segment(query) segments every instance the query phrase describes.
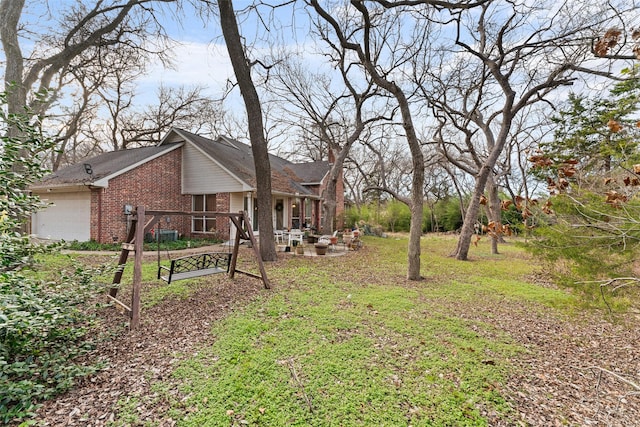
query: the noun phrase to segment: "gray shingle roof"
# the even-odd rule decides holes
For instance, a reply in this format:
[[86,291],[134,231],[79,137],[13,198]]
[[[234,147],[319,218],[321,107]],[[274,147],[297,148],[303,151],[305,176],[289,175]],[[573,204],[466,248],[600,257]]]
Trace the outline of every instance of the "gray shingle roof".
[[295,174],[302,180],[301,182],[308,184],[313,184],[320,183],[327,173],[329,172],[331,165],[328,161],[316,161],[312,162],[292,164],[291,167]]
[[[174,130],[221,164],[240,179],[252,187],[256,188],[256,181],[253,156],[250,146],[230,138],[222,137],[213,140],[179,129]],[[314,195],[313,191],[301,184],[319,183],[329,170],[329,162],[316,162],[300,164],[295,164],[283,158],[269,154],[270,159],[272,176],[272,191],[291,194]],[[176,141],[172,137],[171,141]]]
[[[77,164],[60,169],[31,186],[32,189],[56,186],[76,185],[98,180],[121,173],[129,168],[158,156],[175,148],[182,143],[181,139],[189,141],[241,180],[255,189],[256,181],[253,156],[250,146],[227,137],[222,137],[212,140],[181,129],[175,129],[156,146],[139,148],[105,153]],[[329,162],[315,162],[296,164],[274,155],[270,155],[272,175],[272,191],[277,193],[309,195],[315,194],[312,190],[302,184],[319,184],[330,168]],[[84,163],[90,163],[93,173],[91,177],[85,172]]]
[[[151,159],[180,145],[175,143],[162,146],[143,147],[104,153],[80,163],[71,165],[60,169],[46,176],[40,181],[30,187],[34,189],[43,187],[73,184],[80,184],[92,181],[96,181],[120,172],[139,163],[143,163],[147,159]],[[86,173],[84,164],[90,164],[93,172],[91,176]]]

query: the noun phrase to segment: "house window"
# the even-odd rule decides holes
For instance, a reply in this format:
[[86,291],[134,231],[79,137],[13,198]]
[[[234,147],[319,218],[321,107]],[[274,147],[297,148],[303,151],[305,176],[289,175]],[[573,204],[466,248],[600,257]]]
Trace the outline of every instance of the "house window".
[[[192,195],[192,211],[197,212],[216,211],[216,194],[207,194],[205,195]],[[192,218],[192,232],[211,233],[216,233],[216,219],[213,217],[208,218],[204,216],[194,216]]]
[[312,205],[312,200],[307,198],[306,200],[305,198],[305,206],[304,211],[305,217],[304,221],[305,227],[309,227],[312,226],[312,214],[313,210]]

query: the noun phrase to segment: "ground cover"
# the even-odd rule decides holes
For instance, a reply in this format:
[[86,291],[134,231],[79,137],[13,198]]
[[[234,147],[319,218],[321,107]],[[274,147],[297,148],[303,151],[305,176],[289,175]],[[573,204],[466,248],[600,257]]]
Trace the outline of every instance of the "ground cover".
[[168,286],[153,280],[153,261],[146,266],[141,330],[125,335],[122,318],[109,312],[110,334],[93,356],[109,362],[109,368],[40,408],[37,423],[53,425],[147,425],[151,426],[292,425],[340,426],[375,425],[632,425],[640,416],[640,402],[629,385],[602,370],[606,369],[632,380],[640,371],[637,321],[629,316],[613,319],[597,307],[585,308],[577,297],[546,282],[528,255],[513,245],[502,246],[502,255],[491,255],[482,241],[469,262],[459,262],[447,257],[456,241],[446,237],[423,238],[423,282],[406,281],[406,238],[389,239],[367,238],[364,250],[341,257],[298,257],[288,254],[267,268],[274,289],[262,290],[259,281],[239,276],[234,282],[218,275]]

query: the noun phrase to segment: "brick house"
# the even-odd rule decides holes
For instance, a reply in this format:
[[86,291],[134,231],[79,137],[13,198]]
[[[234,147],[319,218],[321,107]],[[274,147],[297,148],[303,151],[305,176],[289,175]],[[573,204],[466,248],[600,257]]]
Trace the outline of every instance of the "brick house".
[[[156,146],[105,153],[77,164],[60,169],[32,186],[31,191],[53,205],[32,216],[32,234],[40,238],[86,241],[93,240],[102,243],[116,242],[124,240],[131,219],[130,208],[143,204],[146,209],[189,211],[247,212],[257,233],[256,178],[251,147],[227,137],[222,137],[212,140],[174,127]],[[322,196],[330,166],[328,162],[293,163],[271,154],[273,216],[275,229],[314,227],[319,229],[322,205]],[[160,232],[177,232],[180,236],[229,238],[232,228],[227,218],[209,219],[203,217],[171,216],[160,221]],[[341,179],[338,184],[338,203],[337,214],[340,218],[344,208],[343,184]]]

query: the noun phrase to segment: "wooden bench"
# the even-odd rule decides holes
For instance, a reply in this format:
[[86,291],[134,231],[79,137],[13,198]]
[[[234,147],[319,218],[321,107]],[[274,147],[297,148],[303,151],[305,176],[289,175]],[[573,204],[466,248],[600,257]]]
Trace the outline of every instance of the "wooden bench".
[[[224,273],[228,273],[231,259],[231,253],[213,252],[185,256],[171,260],[170,267],[160,266],[158,270],[158,279],[162,279],[168,283],[179,280],[198,277],[211,274]],[[169,273],[163,276],[163,272]]]

